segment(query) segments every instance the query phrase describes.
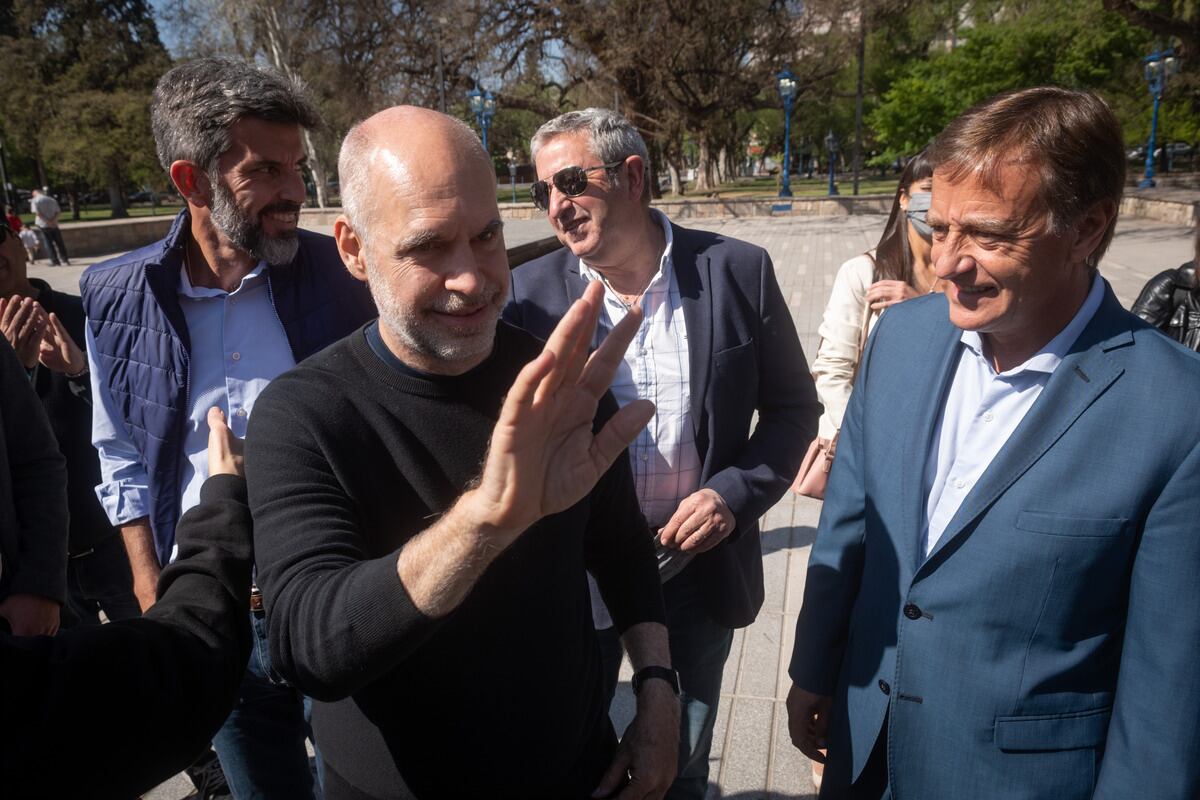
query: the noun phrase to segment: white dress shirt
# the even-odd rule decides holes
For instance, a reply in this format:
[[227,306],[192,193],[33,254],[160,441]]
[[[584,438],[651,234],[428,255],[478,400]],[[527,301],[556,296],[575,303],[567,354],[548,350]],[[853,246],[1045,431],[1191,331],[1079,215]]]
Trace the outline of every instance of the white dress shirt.
[[1096,274],[1084,303],[1066,327],[1039,351],[1022,364],[1000,373],[996,373],[990,361],[984,356],[982,337],[975,331],[963,331],[961,354],[934,435],[925,470],[926,511],[923,537],[924,555],[928,557],[965,499],[1036,401],[1053,373],[1098,309],[1104,294],[1103,280]]

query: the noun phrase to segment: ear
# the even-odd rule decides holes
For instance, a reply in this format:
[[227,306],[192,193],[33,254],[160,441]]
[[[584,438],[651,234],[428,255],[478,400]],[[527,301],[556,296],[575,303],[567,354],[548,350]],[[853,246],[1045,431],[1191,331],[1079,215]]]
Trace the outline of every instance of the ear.
[[334,224],[333,233],[340,255],[347,269],[353,277],[363,282],[368,282],[365,258],[365,244],[348,219],[345,215],[339,215]]
[[1085,262],[1098,248],[1117,213],[1117,207],[1109,198],[1095,203],[1074,225],[1075,240],[1070,256],[1071,263]]
[[646,182],[646,163],[639,155],[633,155],[626,158],[625,163],[628,178],[626,190],[630,198],[636,202],[641,200]]
[[207,174],[191,161],[180,160],[172,163],[169,172],[170,177],[181,197],[190,205],[201,207],[211,206],[212,200],[212,187]]
[[898,202],[902,211],[906,211],[910,200],[909,194],[905,189],[901,188],[899,193]]

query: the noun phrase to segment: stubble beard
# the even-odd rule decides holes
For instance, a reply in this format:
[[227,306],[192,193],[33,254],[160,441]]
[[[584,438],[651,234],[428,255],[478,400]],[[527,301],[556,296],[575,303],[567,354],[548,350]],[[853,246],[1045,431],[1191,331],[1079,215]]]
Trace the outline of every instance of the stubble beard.
[[[365,259],[369,286],[379,312],[380,321],[400,340],[405,347],[432,361],[439,362],[456,363],[489,355],[493,349],[498,315],[496,307],[501,287],[490,284],[484,287],[482,301],[492,312],[495,319],[474,335],[461,335],[442,329],[440,325],[423,323],[419,312],[404,307],[399,301],[386,278],[373,265],[371,259]],[[435,303],[432,310],[450,313],[480,306],[480,300],[452,291]]]

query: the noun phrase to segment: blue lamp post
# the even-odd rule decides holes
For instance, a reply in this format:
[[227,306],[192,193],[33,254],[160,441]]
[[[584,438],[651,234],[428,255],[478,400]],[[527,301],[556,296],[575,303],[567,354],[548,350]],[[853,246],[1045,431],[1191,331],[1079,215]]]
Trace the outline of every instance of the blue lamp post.
[[1144,72],[1153,100],[1152,125],[1146,154],[1145,169],[1145,176],[1139,184],[1139,188],[1153,188],[1156,184],[1153,178],[1157,127],[1160,103],[1166,88],[1168,76],[1179,72],[1178,60],[1174,56],[1174,48],[1168,48],[1144,57]]
[[797,90],[797,83],[793,74],[789,69],[785,69],[777,74],[777,83],[778,91],[783,103],[785,120],[784,155],[781,188],[778,197],[789,198],[793,196],[790,186],[790,121],[792,106]]
[[467,93],[470,110],[475,115],[482,134],[482,143],[486,152],[488,148],[488,133],[496,108],[496,101],[494,95],[489,91],[482,92],[476,88]]
[[824,140],[829,156],[829,175],[828,196],[835,196],[839,194],[835,181],[835,167],[838,148],[837,140],[830,128]]

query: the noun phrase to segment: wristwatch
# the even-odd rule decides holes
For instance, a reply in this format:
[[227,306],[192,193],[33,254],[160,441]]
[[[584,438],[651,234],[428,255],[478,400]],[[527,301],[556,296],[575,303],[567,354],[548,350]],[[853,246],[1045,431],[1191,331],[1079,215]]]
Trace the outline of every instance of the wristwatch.
[[672,688],[677,697],[680,693],[678,674],[673,668],[655,665],[643,667],[632,676],[631,684],[634,695],[638,695],[641,687],[646,680],[657,679],[665,680]]

